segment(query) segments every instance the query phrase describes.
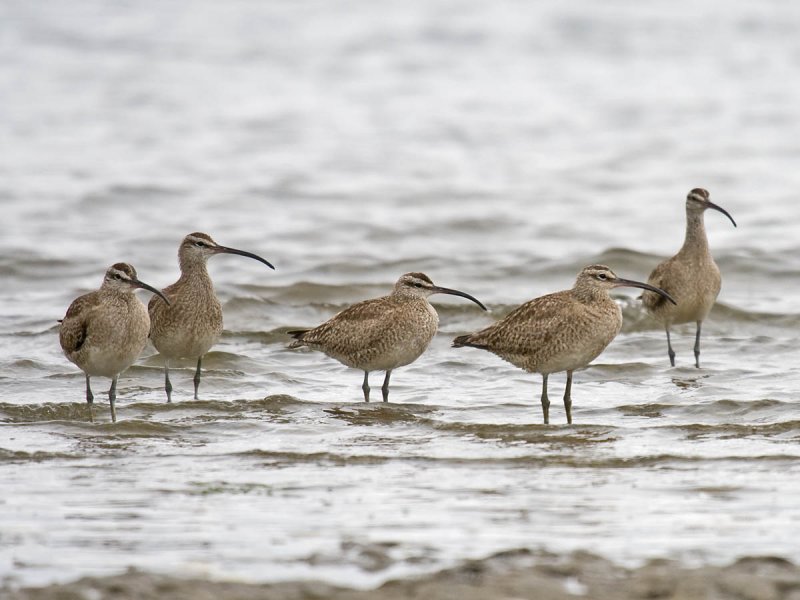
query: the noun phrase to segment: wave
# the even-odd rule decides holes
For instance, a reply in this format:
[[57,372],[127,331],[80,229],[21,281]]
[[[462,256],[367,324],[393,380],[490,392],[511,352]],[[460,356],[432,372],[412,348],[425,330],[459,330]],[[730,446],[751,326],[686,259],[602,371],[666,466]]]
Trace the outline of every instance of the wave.
[[81,457],[77,455],[61,452],[33,451],[13,450],[0,448],[0,464],[11,463],[42,462],[50,460],[73,460]]
[[744,457],[736,455],[728,455],[708,457],[667,453],[627,457],[553,453],[510,457],[444,457],[403,455],[351,454],[328,452],[292,452],[261,450],[257,449],[236,453],[237,457],[260,461],[270,466],[295,465],[299,463],[321,464],[335,466],[371,466],[399,462],[459,466],[499,466],[518,467],[535,466],[539,468],[546,467],[564,467],[588,469],[617,469],[704,463],[718,463],[732,460],[780,463],[797,461],[797,456],[786,454],[768,454],[755,457]]
[[[0,422],[9,423],[27,423],[47,421],[83,421],[90,418],[90,406],[84,402],[73,402],[28,404],[0,403]],[[95,411],[102,407],[102,403],[94,403]]]

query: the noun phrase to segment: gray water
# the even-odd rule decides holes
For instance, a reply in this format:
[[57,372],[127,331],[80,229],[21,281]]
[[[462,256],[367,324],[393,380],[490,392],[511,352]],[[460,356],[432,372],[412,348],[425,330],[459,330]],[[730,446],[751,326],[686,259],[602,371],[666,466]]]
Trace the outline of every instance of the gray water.
[[[429,2],[195,0],[45,3],[5,0],[0,11],[0,576],[12,584],[39,584],[136,567],[160,572],[260,581],[313,577],[362,587],[508,549],[589,550],[628,565],[653,557],[719,563],[747,554],[774,554],[800,561],[798,358],[800,130],[800,4],[778,1],[729,3],[722,0],[635,2]],[[549,428],[541,425],[540,380],[484,352],[448,347],[451,337],[483,327],[529,298],[569,287],[584,264],[606,262],[622,277],[641,279],[682,244],[685,193],[698,185],[733,214],[739,228],[714,211],[705,216],[710,243],[724,276],[718,305],[704,326],[702,370],[693,368],[693,326],[674,329],[678,366],[669,368],[663,332],[645,316],[632,290],[618,295],[626,319],[622,332],[593,365],[575,375],[572,428],[554,401]],[[241,257],[214,257],[209,266],[225,313],[225,334],[206,359],[200,402],[192,400],[192,364],[173,370],[174,404],[165,404],[160,359],[152,347],[119,379],[118,423],[110,424],[103,379],[97,379],[94,423],[83,400],[83,376],[59,351],[56,323],[74,297],[97,287],[110,263],[129,260],[146,282],[162,287],[177,279],[177,243],[191,231],[207,231],[220,243],[259,253],[277,266],[276,272]],[[419,361],[394,373],[391,403],[361,403],[361,375],[320,354],[287,349],[287,329],[316,325],[355,301],[388,293],[399,274],[414,270],[477,296],[492,309],[488,315],[460,299],[433,297],[441,318],[440,333]],[[551,399],[563,391],[563,375],[551,376]]]

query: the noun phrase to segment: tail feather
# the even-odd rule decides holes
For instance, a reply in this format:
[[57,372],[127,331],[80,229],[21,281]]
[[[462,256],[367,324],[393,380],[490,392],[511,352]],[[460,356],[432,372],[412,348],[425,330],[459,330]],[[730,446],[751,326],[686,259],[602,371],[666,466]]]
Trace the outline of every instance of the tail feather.
[[452,343],[452,347],[458,348],[459,347],[471,347],[483,349],[486,349],[486,346],[472,341],[472,334],[457,336]]
[[304,330],[296,330],[286,331],[287,334],[292,336],[296,341],[290,343],[288,348],[298,348],[306,345],[303,339],[304,335],[310,331],[308,328]]

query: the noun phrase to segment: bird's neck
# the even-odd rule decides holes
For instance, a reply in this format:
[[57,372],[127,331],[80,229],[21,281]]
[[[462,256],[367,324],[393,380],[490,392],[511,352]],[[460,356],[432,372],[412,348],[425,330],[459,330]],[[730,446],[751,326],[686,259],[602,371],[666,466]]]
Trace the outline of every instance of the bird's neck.
[[704,225],[704,212],[687,212],[685,240],[680,252],[684,254],[697,252],[704,253],[708,252],[708,242]]
[[204,260],[198,261],[184,261],[182,260],[180,264],[181,270],[181,274],[179,282],[187,286],[208,288],[213,294],[213,285]]
[[427,302],[427,299],[417,294],[412,291],[405,288],[395,288],[390,295],[392,297],[398,300],[403,301],[418,301]]
[[133,290],[123,290],[110,286],[104,286],[101,291],[107,300],[117,303],[129,303],[137,300]]
[[597,304],[605,302],[613,302],[607,290],[587,285],[583,286],[579,285],[572,288],[571,293],[575,299],[584,304]]

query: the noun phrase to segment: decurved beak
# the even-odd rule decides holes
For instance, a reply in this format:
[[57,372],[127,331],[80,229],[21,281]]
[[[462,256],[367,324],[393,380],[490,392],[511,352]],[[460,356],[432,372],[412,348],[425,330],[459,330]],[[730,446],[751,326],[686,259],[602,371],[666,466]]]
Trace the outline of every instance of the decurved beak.
[[720,212],[729,218],[733,225],[737,227],[736,223],[731,215],[724,209],[720,206],[710,201],[707,201],[707,206]]
[[164,301],[169,307],[170,303],[166,296],[159,290],[137,279],[132,279],[131,281],[134,285],[138,287],[149,291],[157,295],[164,300]]
[[459,296],[467,299],[473,302],[483,309],[484,311],[488,310],[481,302],[471,295],[461,291],[437,286],[434,286],[431,288],[433,293],[441,293],[450,295]]
[[619,278],[618,278],[612,283],[614,283],[613,287],[635,287],[651,291],[658,294],[676,306],[677,302],[665,291],[655,286],[645,283]]
[[272,264],[265,259],[253,253],[228,247],[218,245],[214,248],[217,253],[225,253],[238,255],[248,257],[256,260],[263,263],[270,268],[274,270],[275,268]]

